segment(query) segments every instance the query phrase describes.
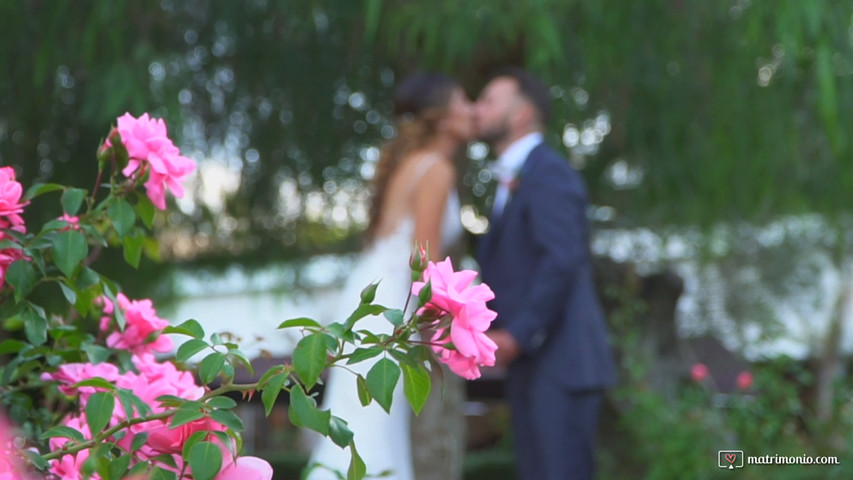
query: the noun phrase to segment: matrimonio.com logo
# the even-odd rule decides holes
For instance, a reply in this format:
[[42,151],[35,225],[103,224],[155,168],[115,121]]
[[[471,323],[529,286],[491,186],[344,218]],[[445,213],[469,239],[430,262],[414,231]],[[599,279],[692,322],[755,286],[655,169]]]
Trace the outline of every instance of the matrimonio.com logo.
[[743,468],[744,464],[744,452],[740,450],[720,450],[718,453],[718,468],[730,469]]
[[745,464],[748,465],[839,465],[840,462],[837,456],[812,456],[807,454],[797,455],[781,455],[777,454],[771,455],[745,456],[743,450],[720,450],[718,453],[718,468],[731,470],[743,468]]

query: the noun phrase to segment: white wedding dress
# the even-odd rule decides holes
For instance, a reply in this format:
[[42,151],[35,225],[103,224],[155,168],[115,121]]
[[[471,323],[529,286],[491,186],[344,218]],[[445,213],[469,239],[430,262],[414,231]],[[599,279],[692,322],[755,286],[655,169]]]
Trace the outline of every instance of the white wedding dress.
[[[401,376],[394,393],[390,414],[385,412],[375,401],[364,408],[358,400],[355,371],[365,377],[369,370],[382,355],[363,362],[343,368],[331,368],[326,384],[322,409],[329,409],[332,414],[345,420],[354,434],[354,443],[367,468],[367,475],[376,475],[390,470],[389,480],[413,480],[413,474],[410,432],[410,408],[404,395]],[[362,289],[374,281],[381,280],[376,293],[375,303],[391,308],[403,308],[410,294],[411,278],[409,260],[413,250],[414,218],[409,214],[401,218],[392,232],[377,240],[360,255],[344,287],[335,321],[340,322],[347,318],[358,305]],[[307,480],[336,480],[340,477],[331,471],[339,471],[345,479],[351,457],[349,448],[343,449],[325,437],[319,437],[309,463],[320,465],[311,470]],[[445,250],[460,239],[463,232],[458,194],[453,189],[447,199],[442,224],[442,243]],[[390,322],[382,316],[373,316],[359,320],[355,329],[390,334],[393,328]],[[439,159],[432,155],[421,160],[412,177],[411,186],[416,186],[422,175]]]

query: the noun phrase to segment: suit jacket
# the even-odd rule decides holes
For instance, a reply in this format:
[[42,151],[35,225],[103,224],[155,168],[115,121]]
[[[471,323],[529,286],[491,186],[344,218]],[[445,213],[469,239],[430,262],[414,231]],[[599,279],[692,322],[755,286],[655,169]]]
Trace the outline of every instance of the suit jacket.
[[507,329],[519,343],[524,353],[511,365],[511,371],[535,369],[572,390],[583,390],[605,388],[615,383],[615,371],[604,317],[594,285],[589,240],[589,225],[586,213],[588,205],[586,190],[581,176],[570,167],[566,159],[545,144],[540,144],[532,150],[521,169],[516,188],[499,218],[494,220],[488,234],[480,242],[477,258],[481,268],[483,281],[491,287],[497,297],[488,305],[499,314],[492,327]]

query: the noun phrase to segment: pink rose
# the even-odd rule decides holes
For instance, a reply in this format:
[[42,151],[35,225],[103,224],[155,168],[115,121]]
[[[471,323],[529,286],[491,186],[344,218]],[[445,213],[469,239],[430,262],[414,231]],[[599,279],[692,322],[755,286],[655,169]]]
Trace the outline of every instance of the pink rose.
[[703,381],[709,374],[709,370],[707,366],[701,363],[695,363],[691,368],[691,377],[695,382],[699,383]]
[[[485,334],[497,314],[486,306],[486,302],[494,298],[494,293],[486,284],[471,285],[477,274],[469,269],[454,273],[451,261],[447,259],[439,263],[429,262],[424,273],[424,282],[413,282],[412,293],[418,295],[428,281],[431,285],[432,297],[420,313],[436,310],[452,317],[449,336],[444,337],[444,331],[440,329],[433,338],[433,349],[443,363],[446,363],[453,372],[467,379],[474,379],[480,376],[479,366],[493,366],[495,362],[495,352],[498,346]],[[456,349],[450,352],[446,347],[451,341]]]
[[247,456],[239,457],[233,462],[228,461],[226,465],[226,460],[231,458],[230,453],[224,451],[223,460],[223,468],[219,474],[215,477],[215,480],[271,480],[273,475],[273,470],[270,464],[265,460],[255,457]]
[[25,223],[19,214],[23,212],[23,208],[30,202],[21,202],[21,198],[23,194],[23,188],[21,184],[16,181],[14,168],[10,167],[2,167],[0,170],[0,217],[6,217],[0,224],[0,228],[5,228],[21,226]]
[[752,386],[753,382],[753,376],[750,372],[746,371],[742,371],[737,375],[736,380],[736,384],[739,389],[743,390],[747,390]]
[[144,402],[150,406],[155,413],[165,410],[155,398],[164,395],[171,395],[190,400],[196,400],[202,397],[206,392],[205,388],[197,385],[193,376],[190,372],[178,370],[173,363],[169,362],[158,363],[152,354],[134,355],[132,359],[135,366],[139,371],[139,375],[129,372],[116,379],[116,386],[130,390]]
[[[89,455],[89,450],[82,450],[74,454],[68,454],[63,456],[59,459],[49,461],[49,471],[61,480],[83,480],[84,476],[81,470],[84,463]],[[96,480],[100,479],[99,474],[93,474],[89,479]]]
[[[73,417],[69,416],[62,421],[61,425],[74,429],[80,432],[86,440],[92,438],[87,422],[81,417]],[[70,441],[68,438],[54,437],[49,440],[50,451],[55,451],[61,449],[66,443]]]
[[[173,343],[170,338],[159,334],[151,341],[151,335],[160,332],[168,326],[169,322],[158,317],[151,301],[147,299],[130,301],[124,294],[120,293],[117,295],[118,307],[124,314],[126,323],[124,332],[113,332],[107,338],[106,343],[110,348],[127,349],[135,353],[154,352],[166,353],[173,349]],[[111,321],[110,317],[102,317],[100,324],[101,330],[106,331],[110,328]],[[114,307],[108,299],[103,298],[104,312],[113,312]]]
[[[96,365],[89,363],[73,363],[61,365],[56,372],[48,373],[43,373],[40,378],[44,381],[56,381],[60,383],[58,388],[63,394],[71,396],[76,395],[78,391],[73,385],[84,380],[99,377],[110,382],[115,382],[119,377],[119,372],[117,367],[110,363],[101,363]],[[95,387],[79,387],[79,393],[86,399],[97,391],[104,391]]]
[[[2,288],[5,283],[5,275],[7,270],[12,263],[25,257],[22,249],[16,248],[6,248],[4,249],[0,249],[0,288]],[[8,239],[13,240],[12,237],[0,231],[0,240]]]
[[169,425],[170,420],[159,422],[151,422],[145,429],[149,434],[147,445],[153,451],[155,456],[161,454],[178,454],[182,452],[183,446],[187,439],[196,432],[205,431],[213,432],[216,431],[225,431],[226,427],[208,418],[204,418],[188,423],[172,429]]
[[6,421],[0,416],[0,480],[22,480],[30,477],[25,474],[25,470],[19,454],[15,447],[11,436],[12,430]]
[[127,113],[117,119],[117,128],[130,159],[129,164],[123,170],[124,175],[130,177],[135,174],[141,176],[148,174],[148,179],[145,184],[147,193],[153,204],[163,211],[166,207],[165,202],[165,192],[167,188],[177,197],[182,197],[184,192],[181,182],[195,169],[195,162],[181,155],[179,150],[168,137],[165,122],[161,119],[151,119],[146,112],[137,119]]

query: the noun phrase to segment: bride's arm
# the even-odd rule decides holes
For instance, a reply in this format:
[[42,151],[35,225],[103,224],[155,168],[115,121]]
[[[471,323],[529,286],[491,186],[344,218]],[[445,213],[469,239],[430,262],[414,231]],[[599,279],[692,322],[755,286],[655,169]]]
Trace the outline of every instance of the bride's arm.
[[443,260],[443,254],[441,242],[442,228],[444,211],[450,190],[455,184],[455,172],[453,167],[449,162],[441,161],[435,163],[428,168],[416,186],[414,191],[412,208],[415,223],[414,234],[414,240],[417,245],[428,247],[430,260],[435,261]]

